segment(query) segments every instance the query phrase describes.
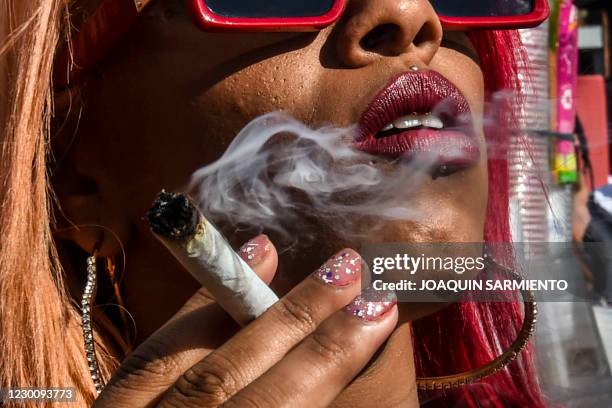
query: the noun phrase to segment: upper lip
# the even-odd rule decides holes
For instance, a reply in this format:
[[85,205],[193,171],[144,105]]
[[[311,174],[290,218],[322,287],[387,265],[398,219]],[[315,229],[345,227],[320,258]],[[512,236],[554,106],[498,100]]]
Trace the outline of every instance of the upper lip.
[[356,143],[373,137],[388,124],[398,117],[414,113],[423,114],[432,112],[443,119],[446,127],[456,125],[458,119],[471,118],[470,109],[466,98],[456,86],[440,74],[434,71],[409,71],[396,77],[383,89],[377,95],[362,114],[359,123],[359,130],[356,137]]

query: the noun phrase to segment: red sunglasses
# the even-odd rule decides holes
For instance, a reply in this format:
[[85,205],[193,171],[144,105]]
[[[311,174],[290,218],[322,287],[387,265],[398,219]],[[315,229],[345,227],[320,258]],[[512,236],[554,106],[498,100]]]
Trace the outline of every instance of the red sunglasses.
[[[348,0],[186,0],[193,19],[201,29],[208,31],[304,31],[319,30],[332,24],[340,18]],[[152,0],[103,0],[97,8],[72,40],[72,48],[61,53],[56,61],[54,82],[56,87],[62,87],[79,80],[94,68],[110,49],[130,27],[142,11]],[[513,29],[533,27],[543,22],[549,15],[548,0],[429,0],[446,30],[503,29]]]

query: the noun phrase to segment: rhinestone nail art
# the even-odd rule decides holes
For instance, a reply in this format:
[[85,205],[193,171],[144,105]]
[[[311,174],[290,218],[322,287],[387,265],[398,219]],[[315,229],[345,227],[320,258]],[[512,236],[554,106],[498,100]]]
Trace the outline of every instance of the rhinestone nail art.
[[367,321],[373,321],[378,319],[390,310],[398,302],[394,292],[388,291],[378,291],[370,288],[363,291],[361,295],[355,298],[346,308],[347,311],[354,316]]
[[328,284],[336,286],[345,286],[355,281],[360,277],[361,269],[361,257],[354,250],[345,249],[332,257],[316,271],[315,270],[314,276]]
[[265,257],[270,250],[270,241],[266,235],[260,235],[245,243],[238,251],[238,255],[246,262],[251,266],[259,264]]

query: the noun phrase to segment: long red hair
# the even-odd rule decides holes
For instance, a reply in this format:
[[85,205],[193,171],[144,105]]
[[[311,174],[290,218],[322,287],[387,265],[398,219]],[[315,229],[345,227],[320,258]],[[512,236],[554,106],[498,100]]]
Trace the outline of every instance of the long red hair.
[[[418,376],[442,376],[461,372],[482,366],[498,356],[511,345],[519,332],[523,321],[520,301],[514,302],[481,303],[469,302],[453,304],[434,315],[421,319],[413,323],[415,362]],[[421,404],[428,407],[524,407],[537,408],[546,406],[538,384],[531,345],[505,369],[472,385],[467,385],[455,390],[422,392],[420,396]],[[482,31],[469,34],[480,58],[488,97],[504,90],[515,90],[516,95],[520,96],[520,82],[518,78],[518,62],[526,57],[517,31]],[[507,156],[509,138],[508,125],[485,131],[487,143],[495,148],[495,153],[489,155],[488,164],[489,183],[488,204],[484,234],[486,243],[511,242],[509,218],[509,180]],[[507,109],[505,115],[499,119],[510,126],[513,120],[512,109]]]

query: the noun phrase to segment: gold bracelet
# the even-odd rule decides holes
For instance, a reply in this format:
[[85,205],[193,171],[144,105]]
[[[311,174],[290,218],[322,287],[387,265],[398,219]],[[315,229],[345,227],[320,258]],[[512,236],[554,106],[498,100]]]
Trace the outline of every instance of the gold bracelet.
[[[522,328],[516,339],[507,351],[489,363],[481,367],[460,373],[451,375],[436,377],[417,377],[416,382],[419,390],[435,390],[457,388],[461,386],[475,382],[498,372],[504,368],[513,361],[526,346],[535,330],[537,319],[537,306],[534,295],[531,291],[525,290],[521,290],[524,306],[524,319]],[[523,281],[522,277],[515,272],[508,269],[498,264],[494,264],[498,267],[518,281]]]

